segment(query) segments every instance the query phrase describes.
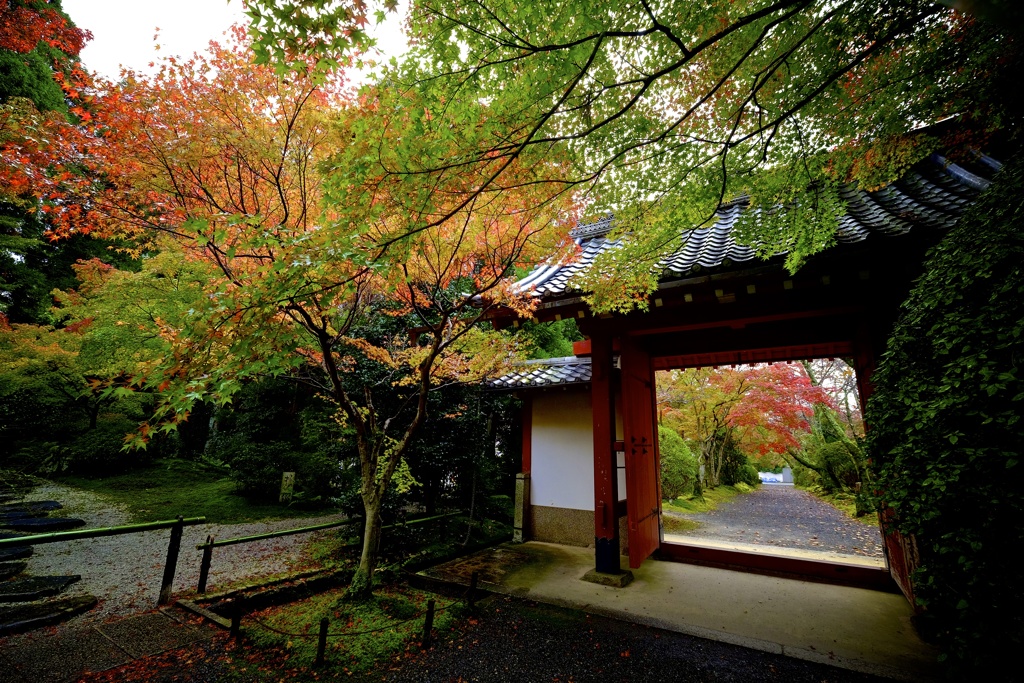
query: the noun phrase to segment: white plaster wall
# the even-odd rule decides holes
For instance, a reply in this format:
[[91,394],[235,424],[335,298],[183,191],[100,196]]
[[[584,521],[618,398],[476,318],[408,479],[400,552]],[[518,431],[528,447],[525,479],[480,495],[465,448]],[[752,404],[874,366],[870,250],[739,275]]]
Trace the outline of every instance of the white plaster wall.
[[531,450],[531,476],[530,497],[532,505],[594,511],[593,442],[592,419],[589,388],[584,391],[558,391],[536,395],[533,399]]

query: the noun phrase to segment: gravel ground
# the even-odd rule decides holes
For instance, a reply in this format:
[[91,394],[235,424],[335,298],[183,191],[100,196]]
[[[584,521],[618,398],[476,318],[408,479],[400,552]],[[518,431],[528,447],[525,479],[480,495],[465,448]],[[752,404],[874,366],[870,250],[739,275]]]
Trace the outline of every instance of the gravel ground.
[[398,670],[366,679],[402,683],[560,681],[607,683],[647,681],[709,682],[714,681],[845,682],[881,680],[874,677],[653,628],[635,625],[584,613],[511,598],[500,598],[486,607],[478,624],[456,639],[442,643],[422,657],[401,666]]
[[[28,560],[27,575],[81,574],[82,579],[68,590],[64,595],[91,594],[100,599],[98,607],[56,628],[74,628],[152,609],[158,599],[170,534],[170,529],[34,546],[36,551]],[[211,591],[242,580],[286,572],[303,560],[303,550],[312,536],[302,534],[215,549],[208,586]],[[334,521],[336,516],[224,525],[207,525],[185,527],[173,590],[175,595],[193,592],[197,586],[201,553],[194,548],[196,544],[203,543],[208,535],[223,539]],[[55,514],[86,520],[86,528],[106,527],[131,523],[128,512],[112,504],[100,495],[55,484],[44,484],[34,489],[25,500],[57,500],[65,506]]]
[[480,608],[479,616],[470,620],[458,633],[440,634],[435,646],[425,653],[400,656],[372,673],[356,676],[331,668],[313,671],[292,665],[280,652],[262,656],[244,643],[236,647],[225,637],[82,679],[81,683],[212,683],[225,680],[237,683],[266,683],[270,681],[344,680],[365,683],[518,683],[538,681],[589,683],[632,683],[658,681],[685,683],[735,682],[740,683],[873,683],[885,679],[785,657],[501,595]]
[[881,535],[877,527],[853,520],[823,501],[792,486],[764,484],[749,494],[740,495],[709,513],[680,515],[666,511],[666,515],[684,517],[701,523],[702,527],[695,530],[675,533],[682,536],[811,550],[881,558],[883,554]]

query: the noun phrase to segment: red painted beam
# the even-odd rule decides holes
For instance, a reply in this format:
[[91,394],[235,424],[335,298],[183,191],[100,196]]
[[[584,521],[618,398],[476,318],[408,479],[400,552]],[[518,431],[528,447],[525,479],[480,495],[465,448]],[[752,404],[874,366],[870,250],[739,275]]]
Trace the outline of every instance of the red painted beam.
[[830,342],[798,345],[715,352],[654,357],[653,363],[655,370],[661,370],[683,368],[785,361],[818,358],[850,357],[855,355],[856,348],[854,342]]

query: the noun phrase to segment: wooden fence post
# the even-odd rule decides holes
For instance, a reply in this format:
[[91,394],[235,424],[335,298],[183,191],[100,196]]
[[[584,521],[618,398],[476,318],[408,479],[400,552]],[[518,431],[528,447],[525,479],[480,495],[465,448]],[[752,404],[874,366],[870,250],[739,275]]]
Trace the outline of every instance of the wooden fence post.
[[325,662],[325,652],[328,632],[329,620],[327,617],[323,617],[320,622],[319,635],[316,656],[314,666],[322,666]]
[[184,518],[179,515],[176,524],[172,527],[160,593],[158,601],[158,605],[163,605],[170,602],[172,590],[183,531],[184,525]]
[[214,538],[208,534],[206,543],[203,550],[203,554],[201,562],[199,578],[197,590],[198,594],[206,594],[208,578],[212,560],[213,544]]
[[468,604],[471,609],[475,609],[476,595],[479,573],[478,571],[473,571],[471,577],[471,583],[468,596]]
[[229,634],[232,639],[237,640],[240,638],[240,630],[242,614],[242,606],[240,601],[236,598],[234,598],[231,610],[231,620]]
[[422,639],[422,648],[425,650],[430,648],[431,644],[431,635],[433,624],[435,609],[435,599],[429,599],[427,605],[427,609]]

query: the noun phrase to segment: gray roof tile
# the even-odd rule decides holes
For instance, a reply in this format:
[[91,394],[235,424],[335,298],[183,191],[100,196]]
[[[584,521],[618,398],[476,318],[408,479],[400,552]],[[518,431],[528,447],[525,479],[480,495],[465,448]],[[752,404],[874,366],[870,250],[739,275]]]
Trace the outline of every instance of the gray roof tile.
[[514,389],[565,386],[589,383],[591,379],[591,366],[589,358],[570,357],[565,357],[526,361],[517,366],[516,370],[499,378],[489,381],[487,387],[493,389]]
[[[847,213],[840,220],[836,238],[840,245],[861,242],[873,235],[902,235],[913,229],[946,229],[952,226],[977,195],[990,181],[948,161],[938,154],[914,166],[901,180],[873,192],[847,188],[840,192],[847,205]],[[663,281],[689,276],[697,270],[707,270],[749,261],[755,258],[754,250],[735,242],[732,231],[740,215],[747,208],[744,201],[735,201],[720,207],[714,224],[700,229],[683,231],[681,247],[659,263]],[[579,248],[579,257],[569,263],[541,265],[516,284],[523,289],[530,289],[536,297],[557,296],[570,292],[572,277],[591,267],[597,255],[621,245],[619,239],[609,239],[608,234],[613,229],[613,217],[609,215],[589,224],[579,226],[570,233]],[[993,172],[1001,168],[1001,163],[980,155],[979,162]]]

